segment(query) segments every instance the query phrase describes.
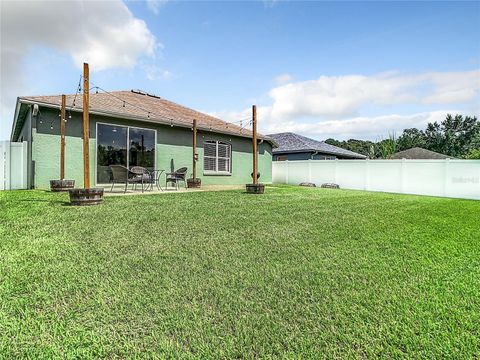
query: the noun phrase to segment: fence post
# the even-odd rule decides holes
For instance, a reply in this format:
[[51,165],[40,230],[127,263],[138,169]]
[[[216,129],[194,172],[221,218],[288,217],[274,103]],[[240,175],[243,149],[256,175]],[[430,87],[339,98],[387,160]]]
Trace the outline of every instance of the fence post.
[[6,174],[6,155],[5,146],[6,142],[2,141],[0,141],[0,190],[5,190]]
[[368,191],[370,186],[370,173],[369,169],[370,163],[370,159],[367,158],[365,164],[365,190]]
[[289,183],[289,171],[288,160],[285,160],[286,172],[286,177],[285,175],[286,181],[287,186]]
[[445,197],[447,197],[449,192],[448,183],[449,178],[450,174],[449,173],[450,163],[450,159],[448,158],[444,160],[444,174],[443,193]]
[[338,160],[339,159],[335,158],[334,176],[334,183],[337,184],[338,184],[338,177],[337,172],[338,164]]
[[312,181],[311,166],[312,162],[311,164],[312,160],[310,159],[308,159],[308,182],[311,183]]
[[6,190],[10,190],[11,188],[11,180],[10,182],[11,176],[11,142],[7,141],[4,146],[5,158],[4,156],[5,162],[5,167],[4,165],[5,170],[5,174],[4,175],[5,179],[4,184],[5,184],[4,189]]
[[404,158],[402,158],[401,163],[400,176],[401,174],[400,179],[401,183],[400,184],[400,190],[403,195],[405,192],[405,176],[406,170],[405,172],[406,163],[406,159]]

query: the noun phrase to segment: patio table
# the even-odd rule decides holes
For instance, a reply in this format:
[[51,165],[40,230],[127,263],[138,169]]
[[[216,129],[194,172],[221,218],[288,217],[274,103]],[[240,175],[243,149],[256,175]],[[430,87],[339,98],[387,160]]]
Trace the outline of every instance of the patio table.
[[152,190],[153,190],[154,183],[158,190],[164,191],[164,190],[161,186],[160,179],[161,175],[166,171],[164,169],[161,169],[157,170],[150,171],[152,179],[151,186]]

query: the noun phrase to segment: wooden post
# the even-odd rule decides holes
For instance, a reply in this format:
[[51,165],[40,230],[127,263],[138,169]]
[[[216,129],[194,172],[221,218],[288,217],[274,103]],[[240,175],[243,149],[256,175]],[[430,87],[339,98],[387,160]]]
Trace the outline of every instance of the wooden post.
[[62,95],[61,106],[60,127],[61,140],[60,159],[60,180],[64,180],[65,178],[65,122],[66,100],[66,95]]
[[84,174],[84,188],[86,189],[90,188],[90,175],[89,152],[89,67],[87,63],[84,63],[84,71],[83,94],[83,152]]
[[257,136],[256,109],[256,105],[252,105],[252,138],[253,166],[253,184],[257,184],[258,180],[257,181],[258,166],[257,159],[258,161],[257,152]]
[[192,162],[193,168],[193,179],[196,179],[196,161],[197,161],[196,157],[197,137],[197,121],[195,118],[193,121],[193,139],[192,143],[193,151],[193,160],[192,158],[193,164]]

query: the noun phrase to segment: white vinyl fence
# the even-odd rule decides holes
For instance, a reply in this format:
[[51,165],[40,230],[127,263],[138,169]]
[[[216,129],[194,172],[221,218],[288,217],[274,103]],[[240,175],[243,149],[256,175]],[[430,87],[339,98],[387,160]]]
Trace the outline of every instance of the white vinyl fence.
[[27,189],[27,142],[18,142],[0,141],[0,190]]
[[316,160],[294,161],[275,161],[272,165],[273,184],[286,184],[297,185],[303,182],[311,182],[319,186],[324,183],[334,183],[339,184],[341,188],[374,191],[462,198],[480,199],[480,160],[404,160]]

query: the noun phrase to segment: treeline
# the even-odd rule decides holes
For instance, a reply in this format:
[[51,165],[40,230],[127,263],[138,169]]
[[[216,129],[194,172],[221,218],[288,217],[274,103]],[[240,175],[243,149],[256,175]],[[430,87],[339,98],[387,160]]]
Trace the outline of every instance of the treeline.
[[396,134],[390,134],[388,139],[382,139],[376,142],[370,141],[351,139],[347,141],[340,141],[330,138],[324,142],[365,155],[371,158],[388,158],[396,152],[409,149],[415,147],[420,147],[457,158],[476,159],[480,159],[480,121],[478,121],[476,116],[471,117],[458,114],[454,116],[448,114],[445,119],[441,122],[428,123],[426,129],[422,130],[415,128],[404,129],[401,135],[397,137]]

